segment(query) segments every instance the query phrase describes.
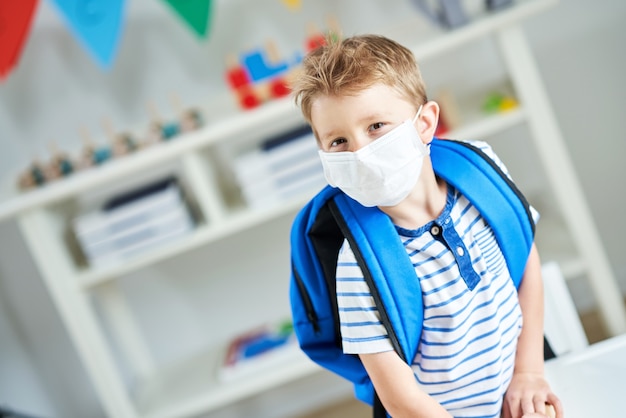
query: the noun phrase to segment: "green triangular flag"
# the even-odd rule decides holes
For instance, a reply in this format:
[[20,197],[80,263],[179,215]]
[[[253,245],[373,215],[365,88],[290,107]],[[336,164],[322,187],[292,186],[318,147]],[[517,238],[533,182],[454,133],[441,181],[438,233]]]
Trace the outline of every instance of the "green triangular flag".
[[208,31],[211,9],[211,0],[163,0],[169,4],[186,23],[201,37],[205,37]]

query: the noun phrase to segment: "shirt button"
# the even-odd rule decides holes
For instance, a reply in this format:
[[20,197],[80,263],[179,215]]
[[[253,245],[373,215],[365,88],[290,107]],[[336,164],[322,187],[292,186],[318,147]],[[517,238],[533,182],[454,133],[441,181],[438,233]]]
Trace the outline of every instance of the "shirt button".
[[440,231],[440,227],[436,225],[433,225],[430,231],[433,236],[439,235]]
[[456,249],[457,254],[462,257],[464,255],[464,251],[463,247],[459,246]]

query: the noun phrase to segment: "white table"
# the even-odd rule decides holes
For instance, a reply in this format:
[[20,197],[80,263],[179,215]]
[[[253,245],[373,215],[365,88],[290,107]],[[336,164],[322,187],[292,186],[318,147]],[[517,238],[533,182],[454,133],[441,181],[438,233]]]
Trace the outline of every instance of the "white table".
[[583,418],[595,417],[612,418],[626,417],[626,335],[621,335],[589,346],[588,348],[547,361],[545,365],[546,376],[553,390],[562,401],[567,418]]

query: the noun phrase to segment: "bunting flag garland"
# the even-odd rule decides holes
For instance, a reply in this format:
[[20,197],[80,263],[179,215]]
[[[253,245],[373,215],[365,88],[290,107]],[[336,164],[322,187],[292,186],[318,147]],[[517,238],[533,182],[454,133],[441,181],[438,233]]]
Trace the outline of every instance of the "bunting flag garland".
[[116,53],[119,43],[126,0],[52,0],[64,16],[70,28],[77,38],[81,40],[87,48],[94,56],[100,65],[106,69],[110,68]]
[[208,30],[212,8],[211,6],[212,0],[163,0],[172,7],[177,14],[192,28],[195,33],[201,37],[206,37]]
[[0,80],[5,79],[11,71],[17,64],[31,25],[36,8],[38,4],[38,0],[21,0],[17,1],[0,1]]
[[301,0],[282,0],[282,1],[286,7],[292,11],[295,11],[300,9],[301,7]]

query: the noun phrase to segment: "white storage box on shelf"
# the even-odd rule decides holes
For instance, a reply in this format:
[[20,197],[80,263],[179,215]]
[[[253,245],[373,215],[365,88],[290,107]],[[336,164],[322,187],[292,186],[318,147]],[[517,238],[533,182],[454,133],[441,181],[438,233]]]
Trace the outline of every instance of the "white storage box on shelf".
[[244,199],[247,204],[252,207],[269,206],[278,202],[290,200],[319,190],[326,184],[317,150],[317,144],[313,134],[308,127],[296,129],[274,138],[264,141],[259,147],[238,156],[233,160],[233,169]]
[[175,179],[169,178],[149,185],[114,198],[105,205],[102,209],[79,216],[71,222],[77,240],[89,264],[95,267],[122,261],[126,258],[134,256],[187,234],[193,230],[193,220],[184,198],[180,185]]

